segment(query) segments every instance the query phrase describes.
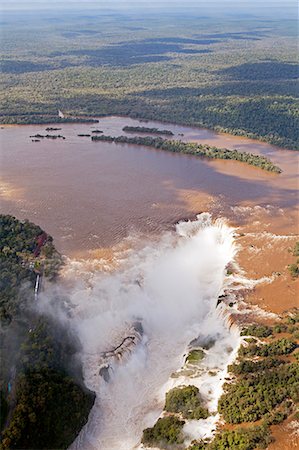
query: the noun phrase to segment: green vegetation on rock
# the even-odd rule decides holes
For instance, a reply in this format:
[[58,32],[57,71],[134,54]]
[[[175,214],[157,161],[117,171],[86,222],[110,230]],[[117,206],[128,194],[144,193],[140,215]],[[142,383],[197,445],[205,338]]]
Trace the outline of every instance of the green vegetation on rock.
[[288,264],[288,269],[291,276],[291,277],[295,279],[296,278],[299,276],[299,257],[298,259],[299,253],[299,241],[296,243],[292,252],[293,256],[296,256],[297,258],[296,262],[289,265]]
[[253,422],[263,418],[263,416],[289,398],[295,402],[298,401],[299,383],[299,368],[297,364],[292,363],[266,369],[262,372],[249,372],[243,373],[243,377],[236,383],[226,384],[224,387],[224,393],[219,401],[218,409],[226,422],[234,424],[245,422]]
[[[233,424],[245,422],[253,422],[263,418],[278,407],[289,398],[294,404],[298,401],[299,383],[299,365],[289,360],[281,359],[276,357],[282,356],[287,357],[296,349],[297,345],[292,339],[284,338],[269,343],[251,344],[247,346],[242,346],[239,351],[239,361],[229,367],[229,370],[238,377],[235,381],[224,385],[224,393],[219,401],[218,408],[226,422]],[[256,360],[252,361],[253,356]],[[258,325],[256,329],[260,329]]]
[[242,330],[241,335],[242,336],[254,336],[260,338],[264,338],[270,336],[272,333],[271,327],[264,325],[252,325]]
[[293,255],[299,257],[299,241],[297,242],[296,243],[293,250]]
[[205,356],[205,354],[203,350],[199,349],[194,349],[190,351],[186,359],[186,362],[192,364],[196,364],[200,362]]
[[174,444],[183,444],[183,438],[182,429],[185,422],[181,420],[175,416],[172,415],[161,418],[160,417],[153,427],[145,429],[143,432],[142,443],[148,446],[155,447],[157,446],[162,448],[165,446],[169,447],[169,445]]
[[281,359],[276,359],[272,357],[257,361],[253,361],[246,359],[239,361],[239,362],[229,366],[228,370],[235,375],[240,375],[248,373],[254,373],[261,372],[265,370],[277,367],[285,363],[285,361]]
[[169,130],[161,130],[157,128],[152,128],[136,126],[125,126],[122,130],[126,132],[145,133],[149,133],[165,135],[173,135],[173,132]]
[[269,430],[266,426],[251,426],[253,427],[243,428],[240,427],[234,430],[228,431],[226,430],[216,435],[215,439],[210,443],[202,442],[196,443],[190,446],[187,450],[252,450],[266,448],[272,441]]
[[252,357],[256,356],[260,356],[264,357],[271,356],[287,355],[293,352],[297,346],[295,342],[287,338],[283,338],[275,341],[268,344],[259,345],[255,344],[250,344],[248,347],[242,346],[239,352],[240,356]]
[[184,419],[206,419],[209,415],[208,410],[202,406],[202,402],[200,397],[199,390],[196,386],[190,385],[188,386],[177,387],[172,389],[166,393],[165,411],[172,413],[177,413],[181,414]]
[[[224,385],[224,391],[218,403],[218,410],[226,423],[230,424],[230,428],[218,429],[213,440],[194,441],[187,450],[251,450],[267,448],[273,439],[271,435],[271,426],[283,422],[290,414],[294,416],[299,399],[299,366],[295,358],[299,353],[293,353],[296,346],[293,341],[297,329],[296,326],[299,321],[299,312],[295,309],[287,314],[280,322],[270,327],[254,324],[244,329],[242,335],[256,335],[265,340],[258,345],[240,348],[237,361],[228,367],[228,371],[235,377]],[[275,334],[283,331],[292,335],[290,339],[282,339],[271,342]],[[246,428],[241,424],[246,423]]]
[[299,275],[299,268],[298,263],[293,263],[288,266],[288,269],[292,278],[297,278]]

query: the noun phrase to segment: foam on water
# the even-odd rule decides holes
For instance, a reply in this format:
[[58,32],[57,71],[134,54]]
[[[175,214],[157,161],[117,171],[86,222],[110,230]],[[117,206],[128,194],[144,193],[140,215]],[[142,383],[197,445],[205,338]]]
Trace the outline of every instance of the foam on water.
[[[71,449],[100,450],[130,450],[139,447],[143,429],[153,425],[163,410],[165,392],[176,384],[193,384],[197,385],[206,404],[211,412],[215,412],[226,373],[227,364],[234,358],[240,340],[238,331],[231,327],[223,310],[216,308],[218,296],[234,285],[233,276],[227,277],[226,266],[233,262],[236,251],[234,232],[222,219],[213,222],[209,214],[197,215],[197,220],[179,223],[174,232],[165,233],[158,241],[145,243],[138,251],[129,252],[126,258],[120,261],[117,269],[110,273],[101,271],[87,272],[84,263],[74,263],[73,285],[69,294],[72,303],[71,316],[68,320],[81,342],[85,384],[98,395],[89,421],[73,444]],[[199,336],[207,336],[214,339],[214,345],[207,351],[201,367],[191,378],[171,375],[184,365],[184,359],[189,343]],[[109,383],[99,372],[105,352],[118,346],[130,332],[132,323],[141,322],[143,330],[132,349],[119,356],[120,360],[106,361],[109,366]],[[185,429],[187,442],[193,437],[210,436],[215,427],[215,416],[204,421],[186,424]],[[72,262],[67,269],[68,281],[72,276]]]

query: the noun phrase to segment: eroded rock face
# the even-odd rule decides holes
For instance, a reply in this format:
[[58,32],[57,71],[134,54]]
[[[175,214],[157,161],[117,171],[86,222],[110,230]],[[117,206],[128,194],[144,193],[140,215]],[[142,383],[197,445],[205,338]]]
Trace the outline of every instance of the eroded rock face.
[[140,320],[136,320],[128,329],[127,334],[120,342],[118,345],[102,353],[101,356],[99,374],[107,383],[110,379],[110,371],[113,370],[113,362],[122,360],[132,352],[138,343],[140,343],[144,334],[143,326]]

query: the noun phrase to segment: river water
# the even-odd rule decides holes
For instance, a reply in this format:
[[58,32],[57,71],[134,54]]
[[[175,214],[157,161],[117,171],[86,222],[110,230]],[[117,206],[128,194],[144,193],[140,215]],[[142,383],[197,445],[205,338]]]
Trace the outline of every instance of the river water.
[[[1,148],[1,188],[1,211],[15,215],[21,219],[27,218],[37,223],[53,235],[57,247],[61,252],[70,256],[85,256],[98,249],[104,250],[119,243],[134,231],[157,234],[172,227],[180,218],[191,217],[201,211],[217,209],[220,203],[225,210],[225,204],[231,205],[248,203],[259,204],[273,203],[278,207],[292,207],[297,201],[297,182],[295,177],[298,161],[297,154],[255,141],[202,129],[150,122],[146,123],[122,117],[101,118],[99,124],[61,124],[61,130],[49,133],[65,135],[65,140],[44,140],[40,142],[32,142],[29,136],[37,133],[46,134],[45,125],[15,126],[5,126],[0,130]],[[77,137],[81,133],[90,133],[95,129],[102,129],[105,134],[120,135],[125,125],[140,125],[168,129],[174,132],[174,137],[214,145],[265,154],[284,169],[283,174],[278,176],[234,161],[211,161],[159,151],[144,147],[97,142],[93,142],[87,137]]]

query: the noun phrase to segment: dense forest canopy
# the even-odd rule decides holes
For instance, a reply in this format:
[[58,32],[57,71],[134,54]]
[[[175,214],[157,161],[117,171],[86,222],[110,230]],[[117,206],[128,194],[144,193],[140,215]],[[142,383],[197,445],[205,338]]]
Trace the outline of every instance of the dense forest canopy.
[[57,109],[71,115],[97,115],[118,114],[147,119],[153,119],[207,127],[260,139],[292,149],[299,149],[298,80],[297,38],[296,19],[282,20],[256,17],[214,18],[206,16],[168,13],[152,14],[101,13],[95,10],[94,14],[78,15],[27,16],[15,23],[8,20],[3,24],[3,36],[1,47],[3,93],[1,100],[2,109],[0,118],[3,123],[17,123],[46,122],[58,120]]
[[81,367],[76,358],[79,345],[70,331],[64,328],[56,318],[55,322],[46,316],[41,316],[34,305],[38,300],[33,292],[38,275],[46,278],[50,281],[56,279],[63,260],[54,247],[52,238],[45,233],[40,227],[28,221],[20,221],[10,215],[0,215],[0,326],[0,344],[1,444],[0,449],[63,449],[69,446],[87,421],[89,412],[94,402],[94,394],[83,387],[83,379]]

